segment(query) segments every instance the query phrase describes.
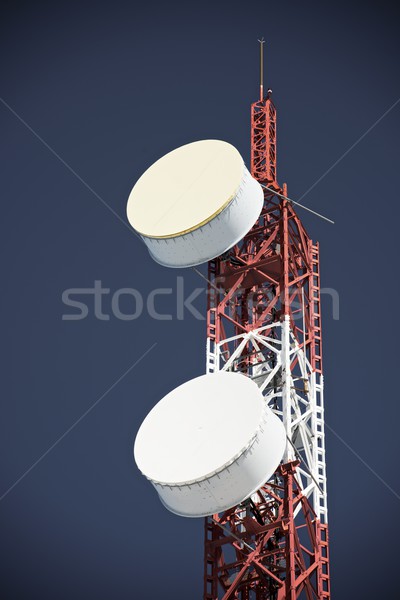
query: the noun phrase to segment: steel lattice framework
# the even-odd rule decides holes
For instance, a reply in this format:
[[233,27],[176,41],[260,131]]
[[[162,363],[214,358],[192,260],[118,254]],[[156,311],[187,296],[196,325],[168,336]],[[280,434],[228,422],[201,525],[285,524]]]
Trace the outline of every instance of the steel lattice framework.
[[269,93],[264,99],[261,86],[260,100],[251,106],[251,173],[264,186],[264,206],[258,221],[236,247],[208,263],[207,372],[222,370],[242,372],[256,381],[270,406],[283,419],[288,441],[284,459],[272,478],[247,501],[223,513],[205,519],[204,600],[262,600],[330,599],[326,483],[320,295],[319,248],[310,238],[287,196],[287,185],[278,186],[276,170],[276,110]]

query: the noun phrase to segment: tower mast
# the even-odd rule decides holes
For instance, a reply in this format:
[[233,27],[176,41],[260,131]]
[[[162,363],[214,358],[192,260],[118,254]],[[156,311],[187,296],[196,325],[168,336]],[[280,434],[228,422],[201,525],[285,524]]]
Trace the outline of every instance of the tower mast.
[[247,500],[238,506],[205,519],[204,574],[204,600],[293,600],[304,597],[308,600],[330,598],[324,422],[320,293],[319,248],[311,239],[287,196],[287,185],[278,185],[276,165],[276,110],[269,91],[263,95],[263,51],[264,39],[260,43],[260,99],[251,105],[251,173],[264,188],[264,207],[256,224],[233,249],[208,263],[207,351],[207,373],[223,370],[245,373],[257,383],[267,402],[285,424],[287,445],[283,461],[270,480]]

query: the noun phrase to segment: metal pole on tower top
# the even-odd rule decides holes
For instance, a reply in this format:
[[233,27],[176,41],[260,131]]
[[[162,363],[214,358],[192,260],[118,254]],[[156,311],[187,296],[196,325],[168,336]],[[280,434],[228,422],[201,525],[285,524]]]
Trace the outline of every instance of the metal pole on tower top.
[[265,41],[263,37],[259,40],[260,46],[260,101],[262,101],[264,96],[263,89],[264,66],[264,47]]

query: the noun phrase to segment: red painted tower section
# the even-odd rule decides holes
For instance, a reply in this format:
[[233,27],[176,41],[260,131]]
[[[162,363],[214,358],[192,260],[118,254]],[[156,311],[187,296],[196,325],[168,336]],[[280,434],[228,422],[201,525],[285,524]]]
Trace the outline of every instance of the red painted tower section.
[[310,238],[287,196],[287,188],[277,183],[276,156],[276,110],[269,93],[264,98],[261,86],[261,99],[251,105],[251,173],[264,186],[264,206],[260,217],[249,233],[232,250],[208,263],[207,370],[213,372],[223,369],[242,372],[257,381],[270,406],[283,419],[288,439],[285,458],[272,478],[255,494],[239,506],[205,519],[204,574],[204,600],[259,600],[330,599],[323,404],[322,352],[320,293],[319,248]]

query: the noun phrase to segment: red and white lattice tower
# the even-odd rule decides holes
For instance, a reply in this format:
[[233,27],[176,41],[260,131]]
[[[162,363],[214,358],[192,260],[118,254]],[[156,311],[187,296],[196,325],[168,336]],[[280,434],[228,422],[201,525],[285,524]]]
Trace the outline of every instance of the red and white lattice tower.
[[231,250],[208,263],[207,372],[234,371],[246,374],[258,384],[271,408],[282,418],[287,433],[287,446],[283,461],[271,479],[252,497],[238,506],[205,519],[204,574],[204,600],[259,600],[330,599],[324,421],[320,292],[319,246],[312,241],[287,196],[287,187],[278,185],[276,166],[276,109],[268,91],[265,97],[261,80],[260,99],[251,105],[251,173],[264,188],[264,206],[259,219],[246,236]]

